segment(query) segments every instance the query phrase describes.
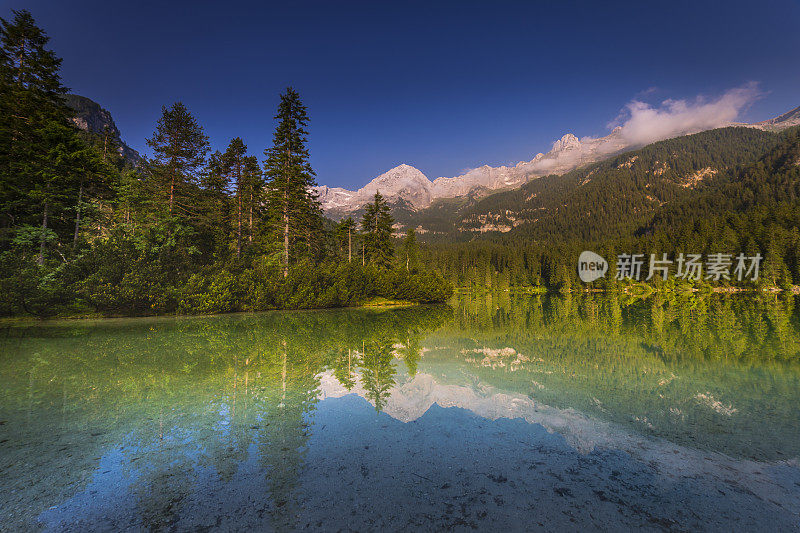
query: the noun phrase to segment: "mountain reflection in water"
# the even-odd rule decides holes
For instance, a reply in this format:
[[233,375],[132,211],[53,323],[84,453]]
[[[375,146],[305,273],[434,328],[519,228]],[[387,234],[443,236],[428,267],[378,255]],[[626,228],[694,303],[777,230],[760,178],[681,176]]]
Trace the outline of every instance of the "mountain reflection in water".
[[767,519],[783,529],[799,528],[800,505],[800,325],[794,299],[700,296],[683,299],[654,298],[628,301],[612,296],[583,295],[560,298],[487,295],[457,298],[449,307],[268,313],[211,317],[65,321],[6,328],[0,341],[0,502],[5,528],[93,529],[312,528],[320,529],[439,528],[575,529],[640,527],[702,529],[759,526]]

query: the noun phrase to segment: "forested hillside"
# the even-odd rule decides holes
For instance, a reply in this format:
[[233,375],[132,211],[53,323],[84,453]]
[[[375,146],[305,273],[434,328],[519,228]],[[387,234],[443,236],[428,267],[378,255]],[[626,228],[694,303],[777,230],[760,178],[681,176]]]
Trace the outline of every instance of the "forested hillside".
[[456,238],[466,240],[482,235],[508,234],[538,240],[572,238],[596,239],[625,234],[642,216],[653,212],[663,205],[691,196],[717,179],[721,172],[729,171],[753,162],[778,142],[778,134],[745,127],[719,129],[663,141],[560,175],[535,179],[518,189],[493,194],[484,198],[472,197],[437,202],[428,209],[416,213],[398,214],[398,221],[410,225],[418,224],[429,231],[431,241]]
[[745,128],[726,128],[661,142],[561,176],[553,176],[533,181],[521,189],[490,196],[465,210],[464,218],[485,216],[489,213],[503,213],[494,223],[516,224],[515,229],[460,244],[429,244],[426,259],[444,269],[456,285],[531,285],[566,290],[578,283],[575,270],[579,253],[585,249],[595,250],[611,261],[619,253],[732,253],[762,254],[765,258],[761,284],[785,286],[800,283],[798,258],[800,218],[800,129],[792,128],[778,134]]

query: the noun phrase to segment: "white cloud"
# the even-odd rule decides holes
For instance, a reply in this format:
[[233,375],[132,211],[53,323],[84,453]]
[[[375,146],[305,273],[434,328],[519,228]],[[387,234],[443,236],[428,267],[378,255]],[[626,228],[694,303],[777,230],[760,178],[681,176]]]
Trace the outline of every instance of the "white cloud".
[[639,100],[634,100],[629,103],[621,116],[609,126],[621,125],[621,135],[632,145],[642,145],[665,139],[724,126],[734,122],[743,110],[758,98],[761,94],[757,83],[753,82],[731,89],[718,98],[710,100],[703,97],[698,97],[692,101],[682,100],[665,100],[658,107]]
[[[607,127],[619,129],[606,137],[583,137],[578,140],[568,134],[555,142],[552,149],[545,154],[538,154],[533,160],[520,162],[515,167],[508,163],[508,168],[486,168],[482,167],[462,170],[461,175],[454,178],[438,178],[434,182],[433,196],[453,196],[466,193],[472,186],[479,185],[490,188],[522,183],[531,175],[561,174],[581,165],[600,160],[609,155],[662,140],[725,126],[735,122],[743,110],[762,95],[757,83],[753,82],[729,90],[715,99],[699,96],[692,100],[666,100],[655,106],[636,98],[626,105],[622,114]],[[655,87],[651,87],[636,95],[640,98],[661,91]]]

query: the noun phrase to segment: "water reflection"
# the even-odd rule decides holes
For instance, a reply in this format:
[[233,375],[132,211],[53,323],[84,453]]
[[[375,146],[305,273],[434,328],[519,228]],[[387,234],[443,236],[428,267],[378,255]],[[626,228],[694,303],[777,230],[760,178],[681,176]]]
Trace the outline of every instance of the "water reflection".
[[[0,500],[10,528],[27,528],[39,521],[52,528],[142,528],[269,527],[279,529],[309,525],[310,517],[324,519],[316,494],[336,486],[340,497],[363,503],[374,497],[360,482],[378,477],[427,483],[453,462],[417,455],[414,444],[428,440],[431,449],[450,450],[458,461],[476,460],[481,469],[462,466],[467,485],[486,469],[502,467],[489,456],[477,460],[469,449],[508,449],[512,461],[519,442],[551,442],[536,427],[552,431],[560,438],[550,444],[561,454],[597,454],[596,449],[645,450],[654,462],[668,450],[688,463],[708,452],[720,452],[736,461],[786,461],[800,456],[800,424],[796,410],[800,396],[800,325],[794,299],[704,296],[640,299],[587,295],[558,298],[499,295],[458,298],[451,307],[282,313],[177,319],[111,320],[6,328],[0,343],[0,473]],[[622,462],[616,466],[644,476],[642,467]],[[499,422],[505,418],[526,420],[522,427]],[[374,416],[367,417],[358,401],[370,403]],[[361,514],[352,524],[371,525]],[[557,477],[568,467],[553,463]],[[458,524],[443,516],[438,526]],[[463,511],[476,520],[482,511]],[[366,455],[380,454],[382,466]]]

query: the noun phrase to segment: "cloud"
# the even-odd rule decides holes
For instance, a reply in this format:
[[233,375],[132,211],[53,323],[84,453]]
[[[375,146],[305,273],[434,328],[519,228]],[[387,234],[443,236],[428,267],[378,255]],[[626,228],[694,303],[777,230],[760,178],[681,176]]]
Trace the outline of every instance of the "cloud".
[[569,134],[555,142],[551,151],[519,166],[522,171],[540,175],[548,173],[561,173],[583,164],[601,159],[605,156],[666,139],[725,126],[735,121],[744,109],[762,95],[756,82],[752,82],[739,87],[731,89],[715,99],[699,96],[693,100],[666,100],[655,106],[638,99],[659,90],[654,87],[647,89],[626,105],[623,112],[607,127],[616,129],[612,135],[598,138],[589,136],[576,139]]
[[[741,112],[762,95],[757,83],[751,82],[740,87],[731,89],[715,99],[699,96],[692,100],[666,100],[655,106],[639,99],[661,90],[653,86],[638,94],[636,98],[626,105],[622,113],[607,127],[616,129],[611,135],[600,137],[587,136],[577,139],[569,133],[554,143],[552,149],[545,154],[539,154],[529,162],[522,161],[515,166],[508,164],[509,169],[491,168],[482,167],[462,170],[461,175],[455,178],[437,178],[434,183],[435,196],[465,194],[474,184],[491,187],[502,181],[501,186],[507,186],[515,180],[520,181],[532,175],[560,174],[582,165],[600,160],[610,155],[662,140],[725,126],[735,122]],[[512,175],[508,180],[506,172]]]
[[623,138],[631,145],[642,145],[665,139],[724,126],[734,122],[743,110],[762,95],[756,82],[751,82],[740,87],[731,89],[716,99],[709,100],[703,97],[698,97],[692,101],[682,100],[666,100],[656,107],[639,100],[630,101],[622,115],[608,127],[620,125]]

